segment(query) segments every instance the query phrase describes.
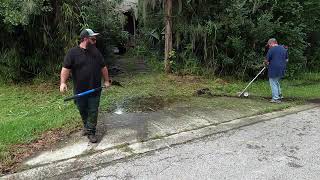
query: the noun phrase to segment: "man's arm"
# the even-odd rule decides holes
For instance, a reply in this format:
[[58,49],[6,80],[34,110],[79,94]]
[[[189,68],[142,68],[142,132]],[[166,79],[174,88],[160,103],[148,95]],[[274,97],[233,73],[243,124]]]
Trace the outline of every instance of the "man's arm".
[[60,92],[62,92],[62,93],[66,91],[67,91],[67,85],[66,83],[69,77],[71,70],[63,67],[61,71],[60,80]]
[[110,87],[111,85],[108,73],[108,70],[106,66],[104,66],[101,71],[104,81],[104,86],[105,84],[106,88]]
[[271,49],[269,49],[266,56],[265,61],[264,61],[266,65],[269,65],[271,60],[272,60],[272,54]]

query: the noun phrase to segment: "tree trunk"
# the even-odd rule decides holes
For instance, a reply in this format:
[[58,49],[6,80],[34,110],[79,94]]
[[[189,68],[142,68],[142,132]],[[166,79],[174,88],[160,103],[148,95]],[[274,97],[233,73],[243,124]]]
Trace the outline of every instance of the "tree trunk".
[[165,67],[165,72],[167,73],[171,73],[171,69],[169,53],[172,51],[172,0],[165,0],[165,63],[164,61]]

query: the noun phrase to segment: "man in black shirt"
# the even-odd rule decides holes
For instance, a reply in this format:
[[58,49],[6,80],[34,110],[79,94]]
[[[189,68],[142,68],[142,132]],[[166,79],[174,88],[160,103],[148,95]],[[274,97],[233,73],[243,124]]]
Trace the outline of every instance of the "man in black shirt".
[[[101,86],[101,78],[104,77],[104,86],[108,87],[111,85],[109,81],[108,71],[106,66],[102,55],[99,51],[95,46],[96,41],[96,37],[100,33],[95,33],[90,29],[84,29],[80,34],[81,41],[79,46],[74,47],[69,50],[64,59],[63,66],[61,71],[61,75],[60,92],[64,92],[67,91],[67,86],[66,82],[71,72],[73,81],[74,89],[74,93],[76,94],[92,89],[97,88]],[[91,94],[77,98],[75,101],[81,116],[84,126],[83,135],[87,135],[90,142],[95,143],[98,141],[95,135],[97,122],[98,113],[98,109],[100,101],[100,96],[101,92],[96,92]]]

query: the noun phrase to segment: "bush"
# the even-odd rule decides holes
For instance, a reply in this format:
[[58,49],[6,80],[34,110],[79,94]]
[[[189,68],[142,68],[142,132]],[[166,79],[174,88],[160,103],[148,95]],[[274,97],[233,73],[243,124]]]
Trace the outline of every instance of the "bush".
[[94,1],[88,0],[67,0],[57,1],[35,0],[27,1],[11,0],[0,2],[0,29],[1,27],[0,37],[3,43],[0,43],[0,55],[1,59],[0,70],[1,77],[9,81],[16,81],[27,80],[39,76],[55,75],[60,68],[65,54],[69,48],[76,46],[79,42],[79,35],[81,30],[89,27],[101,33],[97,46],[106,57],[111,55],[113,47],[126,41],[128,34],[122,31],[124,20],[122,13],[116,7],[118,1],[110,1],[98,0]]
[[[306,50],[307,45],[313,38],[308,38],[313,31],[319,32],[319,20],[309,17],[318,17],[320,10],[320,2],[312,0],[301,1],[295,0],[290,0],[278,1],[274,0],[266,1],[242,1],[228,0],[226,1],[174,1],[173,24],[173,45],[175,49],[177,58],[173,62],[173,70],[177,72],[182,71],[189,73],[199,74],[203,69],[210,70],[217,75],[223,75],[244,78],[252,76],[260,68],[265,57],[265,45],[269,38],[275,38],[282,44],[289,46],[289,56],[290,62],[288,68],[288,75],[292,76],[303,71],[307,71],[314,68],[319,70],[320,66],[315,67],[313,66],[319,64],[316,59],[317,54],[314,50],[318,48],[320,40],[316,42],[312,42],[312,50]],[[163,52],[163,19],[163,11],[161,3],[154,4],[159,1],[153,1],[154,8],[145,8],[145,4],[140,4],[145,9],[145,13],[141,15],[141,19],[147,16],[142,27],[140,40],[149,47],[156,46],[159,52]]]
[[2,80],[7,81],[17,81],[22,78],[20,74],[21,74],[20,65],[21,67],[19,55],[14,48],[10,50],[7,50],[2,52],[2,54],[0,54],[0,76]]

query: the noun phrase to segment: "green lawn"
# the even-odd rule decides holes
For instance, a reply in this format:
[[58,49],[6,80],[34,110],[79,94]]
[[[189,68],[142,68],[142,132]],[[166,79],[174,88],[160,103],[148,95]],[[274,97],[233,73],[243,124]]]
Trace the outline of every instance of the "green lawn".
[[[72,101],[64,104],[63,99],[72,92],[62,96],[58,91],[59,86],[52,83],[36,83],[32,85],[22,84],[24,85],[0,85],[0,168],[15,163],[14,154],[20,150],[14,149],[9,150],[12,145],[30,143],[40,137],[46,131],[60,128],[65,131],[73,129],[81,124],[80,117]],[[213,94],[222,95],[234,96],[245,87],[247,82],[231,81],[227,81],[219,79],[206,79],[199,77],[186,76],[182,77],[172,76],[167,76],[163,74],[151,73],[150,73],[115,78],[124,85],[124,88],[114,86],[104,92],[102,96],[101,106],[101,110],[105,111],[113,109],[117,104],[125,102],[127,100],[160,97],[164,104],[178,101],[182,101],[194,96],[195,90],[202,88],[209,88]],[[267,81],[263,80],[255,82],[249,90],[258,106],[264,105],[267,107],[260,112],[266,112],[291,106],[300,103],[304,100],[318,97],[320,74],[307,74],[299,79],[293,80],[288,79],[283,81],[283,93],[285,97],[295,98],[299,101],[292,101],[278,105],[270,105],[267,99],[259,98],[261,96],[266,97],[270,96],[270,89]],[[230,101],[222,102],[218,105],[225,108],[230,107],[231,102],[235,106],[243,107],[243,104],[236,104]],[[256,105],[249,102],[247,107]],[[149,103],[146,101],[140,101],[140,103]]]
[[[298,78],[294,79],[288,78],[283,79],[280,83],[281,83],[282,92],[285,98],[289,99],[298,100],[305,100],[319,98],[320,78],[320,74],[316,73],[307,73],[302,75]],[[268,80],[258,80],[251,85],[248,90],[250,94],[254,96],[267,97],[271,98],[271,92]],[[216,86],[217,93],[226,93],[230,95],[234,95],[241,89],[240,91],[246,86],[248,82],[229,82],[229,84]]]
[[12,155],[19,149],[11,149],[9,152],[10,145],[29,143],[38,138],[42,133],[51,129],[59,128],[65,126],[69,126],[69,128],[75,128],[78,116],[72,104],[64,104],[61,100],[61,95],[57,92],[57,88],[49,84],[40,84],[31,86],[23,85],[1,85],[0,88],[0,156],[1,164],[10,164],[13,159]]

